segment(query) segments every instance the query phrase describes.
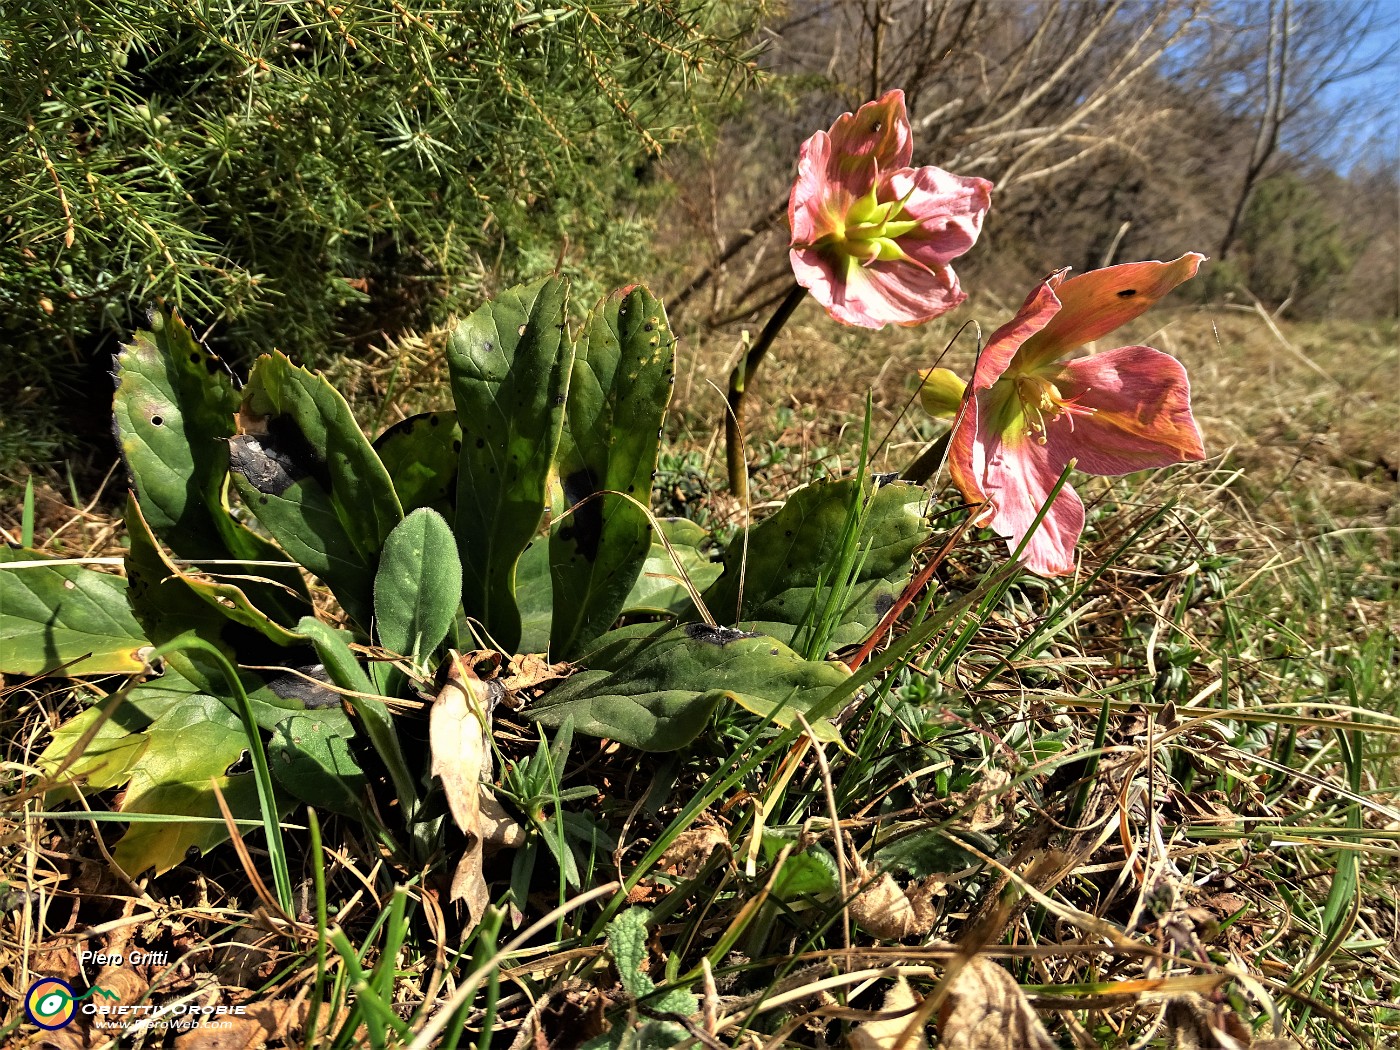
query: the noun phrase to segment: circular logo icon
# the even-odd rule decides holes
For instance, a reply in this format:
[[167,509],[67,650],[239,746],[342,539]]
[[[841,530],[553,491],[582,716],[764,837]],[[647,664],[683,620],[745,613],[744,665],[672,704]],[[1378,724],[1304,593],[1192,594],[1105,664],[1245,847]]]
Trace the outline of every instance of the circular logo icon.
[[25,1008],[29,1020],[39,1027],[48,1030],[62,1029],[71,1022],[75,1014],[75,995],[70,985],[57,978],[44,978],[32,985],[25,996]]

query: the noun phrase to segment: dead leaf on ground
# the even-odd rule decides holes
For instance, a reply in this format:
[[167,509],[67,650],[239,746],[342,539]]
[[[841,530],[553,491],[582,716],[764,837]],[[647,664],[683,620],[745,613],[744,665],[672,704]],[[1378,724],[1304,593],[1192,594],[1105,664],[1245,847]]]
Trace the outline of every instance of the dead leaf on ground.
[[479,804],[480,820],[484,845],[492,852],[504,848],[516,849],[525,844],[527,834],[526,829],[511,817],[497,799],[491,788],[483,785]]
[[1270,1038],[1255,1040],[1250,1026],[1227,1004],[1214,1002],[1195,992],[1175,997],[1167,1006],[1164,1018],[1167,1036],[1166,1046],[1172,1050],[1301,1050],[1300,1044],[1290,1038]]
[[975,956],[956,974],[939,1015],[939,1050],[1057,1050],[1057,1043],[1051,1038],[1015,980],[1003,967],[986,958]]
[[933,897],[946,883],[946,875],[935,874],[903,890],[887,871],[870,881],[868,870],[858,855],[852,855],[852,866],[860,883],[870,883],[849,904],[849,914],[862,928],[882,939],[894,940],[929,934],[937,920],[938,911],[933,904]]
[[229,1016],[192,1028],[177,1036],[174,1042],[176,1050],[263,1050],[272,1036],[261,1021],[247,1016]]
[[848,1035],[849,1050],[928,1050],[928,1044],[921,1025],[915,1025],[908,1039],[900,1038],[910,1026],[911,1016],[919,1001],[906,980],[901,976],[895,985],[887,994],[881,1012],[888,1016],[861,1024]]
[[89,1033],[82,1029],[72,1026],[60,1030],[45,1032],[37,1032],[29,1042],[22,1044],[29,1050],[86,1050],[108,1040],[108,1036],[97,1033]]
[[481,817],[482,773],[486,760],[487,737],[490,715],[490,690],[476,675],[467,658],[454,658],[447,680],[434,701],[430,715],[431,774],[440,778],[454,821],[467,837],[467,846],[451,881],[450,900],[465,900],[470,918],[467,933],[482,919],[490,900],[482,869],[484,831]]
[[551,663],[539,654],[524,654],[511,657],[509,663],[509,675],[500,681],[506,692],[506,701],[511,708],[518,708],[521,702],[517,694],[563,678],[569,674],[571,667],[567,662]]
[[98,972],[93,981],[93,986],[102,988],[106,994],[105,999],[113,1005],[131,1005],[139,1002],[147,994],[150,984],[133,969],[124,966],[103,969]]
[[678,835],[663,853],[656,866],[680,880],[692,879],[698,874],[713,852],[718,849],[732,851],[727,832],[717,824],[705,823],[689,828]]
[[1011,775],[1005,771],[989,767],[983,773],[977,787],[967,793],[967,801],[973,803],[973,808],[966,818],[968,827],[974,831],[984,831],[1000,826],[1004,821],[1005,794],[1004,790],[1011,781]]

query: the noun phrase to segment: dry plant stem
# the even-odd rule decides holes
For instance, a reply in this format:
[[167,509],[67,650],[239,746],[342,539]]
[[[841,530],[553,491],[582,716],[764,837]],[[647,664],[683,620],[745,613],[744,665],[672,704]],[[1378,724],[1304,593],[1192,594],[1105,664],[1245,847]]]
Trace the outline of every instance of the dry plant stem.
[[742,435],[742,403],[749,383],[757,371],[777,335],[806,295],[806,289],[794,283],[765,326],[758,339],[730,374],[728,400],[729,410],[726,415],[726,450],[731,493],[742,503],[747,503],[747,466],[744,455]]
[[974,511],[967,519],[957,527],[929,562],[904,589],[899,598],[882,619],[870,637],[854,655],[846,662],[849,669],[854,672],[867,660],[901,615],[929,583],[935,572],[974,521],[978,511]]
[[946,457],[952,431],[950,430],[931,444],[900,476],[900,480],[911,482],[915,484],[924,484],[940,470]]

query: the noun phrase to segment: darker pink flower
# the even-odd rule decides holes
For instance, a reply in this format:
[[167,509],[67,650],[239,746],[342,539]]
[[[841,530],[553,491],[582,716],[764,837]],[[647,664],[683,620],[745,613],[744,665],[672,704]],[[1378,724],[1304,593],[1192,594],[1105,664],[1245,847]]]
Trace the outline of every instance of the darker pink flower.
[[841,323],[879,329],[890,323],[907,326],[925,322],[958,305],[966,298],[949,263],[974,245],[990,203],[991,183],[983,179],[957,176],[932,166],[911,169],[912,137],[902,91],[895,90],[838,118],[829,131],[819,131],[803,144],[788,209],[792,235],[790,258],[796,278]]
[[[1061,357],[1138,316],[1179,284],[1194,276],[1204,256],[1191,252],[1172,262],[1141,262],[1108,267],[1066,280],[1063,271],[1047,279],[1029,296],[1013,320],[995,332],[982,352],[949,447],[951,477],[970,502],[991,504],[976,523],[993,528],[1013,548],[1021,542],[1071,458],[1080,470],[1099,475],[1116,475],[1204,458],[1202,439],[1191,412],[1189,381],[1179,361],[1148,346],[1126,346],[1064,363]],[[1022,561],[1032,571],[1048,577],[1074,571],[1074,549],[1084,525],[1084,507],[1068,484],[1062,488],[1023,552]]]

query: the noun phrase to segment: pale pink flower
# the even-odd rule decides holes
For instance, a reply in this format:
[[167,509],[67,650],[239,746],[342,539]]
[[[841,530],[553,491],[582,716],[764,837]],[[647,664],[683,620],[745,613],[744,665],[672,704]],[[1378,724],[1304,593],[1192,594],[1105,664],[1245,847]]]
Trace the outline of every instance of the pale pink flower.
[[[1140,314],[1196,272],[1204,256],[1190,252],[1171,262],[1142,262],[1112,266],[1066,280],[1063,270],[1044,281],[1027,299],[1014,318],[992,335],[981,355],[951,439],[949,461],[951,476],[969,503],[990,502],[976,524],[993,528],[1015,550],[1071,459],[1085,472],[1112,476],[1204,458],[1202,438],[1191,411],[1189,382],[1183,366],[1171,356],[1146,346],[1126,346],[1064,363],[1063,355],[1105,335]],[[1074,549],[1084,525],[1084,506],[1077,493],[1066,483],[1027,544],[1021,560],[1033,572],[1049,577],[1074,571]]]
[[966,298],[949,263],[974,245],[990,203],[991,182],[978,178],[957,176],[932,166],[911,168],[912,136],[902,91],[894,90],[837,119],[829,131],[819,131],[804,142],[788,207],[792,235],[790,258],[796,279],[841,323],[879,329],[890,323],[905,326],[921,324],[955,307]]

